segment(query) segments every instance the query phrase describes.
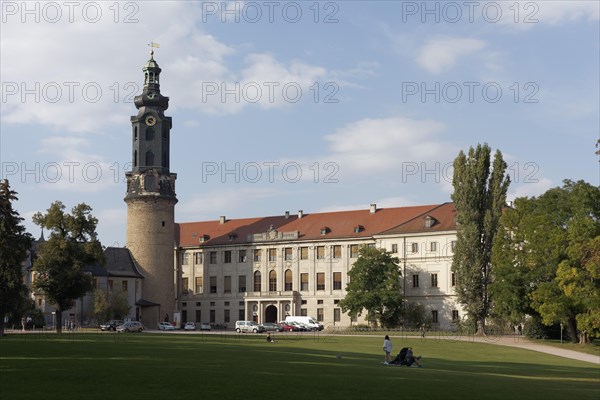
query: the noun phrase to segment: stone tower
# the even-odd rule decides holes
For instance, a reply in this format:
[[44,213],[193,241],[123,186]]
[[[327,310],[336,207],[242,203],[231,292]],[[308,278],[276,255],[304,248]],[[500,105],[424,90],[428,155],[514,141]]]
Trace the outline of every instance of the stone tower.
[[142,94],[135,97],[134,103],[138,111],[137,115],[131,117],[132,131],[132,171],[126,172],[127,190],[125,198],[128,207],[126,241],[132,255],[144,276],[142,284],[141,299],[136,303],[140,308],[140,317],[143,324],[150,328],[156,328],[158,322],[167,319],[173,322],[175,306],[174,274],[174,207],[177,202],[175,191],[176,174],[170,173],[169,165],[171,117],[164,116],[164,112],[168,107],[169,98],[160,94],[159,77],[161,70],[153,57],[153,50],[150,58],[143,68],[144,76],[144,85]]

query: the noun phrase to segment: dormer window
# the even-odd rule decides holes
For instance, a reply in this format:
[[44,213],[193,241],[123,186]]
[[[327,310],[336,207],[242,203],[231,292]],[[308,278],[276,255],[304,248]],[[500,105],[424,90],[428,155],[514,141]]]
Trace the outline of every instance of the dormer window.
[[323,235],[325,235],[329,233],[330,232],[330,228],[328,227],[322,227],[320,230],[320,234]]
[[354,227],[354,233],[359,233],[363,231],[364,229],[364,227],[362,225],[358,225]]
[[205,234],[199,237],[199,243],[202,243],[207,242],[210,238],[210,236]]
[[232,241],[236,239],[238,235],[236,234],[238,233],[232,232],[234,233],[230,233],[228,236],[229,241]]
[[424,222],[424,227],[427,228],[431,228],[437,221],[436,219],[428,215],[428,216],[425,217]]

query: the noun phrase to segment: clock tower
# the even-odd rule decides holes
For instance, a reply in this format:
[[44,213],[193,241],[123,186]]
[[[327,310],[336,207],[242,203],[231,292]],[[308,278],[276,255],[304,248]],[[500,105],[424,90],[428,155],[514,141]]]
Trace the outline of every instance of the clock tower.
[[126,172],[127,192],[124,200],[127,204],[127,221],[126,244],[144,276],[140,295],[136,288],[136,296],[140,319],[145,326],[155,328],[163,320],[173,321],[175,308],[174,267],[174,208],[177,201],[175,190],[176,174],[170,172],[169,164],[170,132],[172,125],[172,117],[165,116],[164,112],[168,107],[169,98],[160,93],[159,79],[161,70],[153,57],[154,51],[143,68],[144,78],[144,87],[141,95],[135,97],[134,103],[138,111],[137,115],[131,117],[132,131],[132,171]]

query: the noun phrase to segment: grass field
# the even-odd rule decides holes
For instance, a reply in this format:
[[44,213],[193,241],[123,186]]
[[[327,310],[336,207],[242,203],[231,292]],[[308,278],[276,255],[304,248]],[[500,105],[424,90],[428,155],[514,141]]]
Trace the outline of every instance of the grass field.
[[600,371],[596,365],[520,349],[481,343],[392,337],[395,352],[407,345],[413,346],[416,354],[422,354],[424,368],[382,366],[382,337],[290,335],[276,335],[276,343],[266,343],[264,335],[174,334],[71,333],[58,336],[53,334],[10,335],[0,339],[0,398],[5,399],[278,399],[286,400],[347,399],[371,400],[408,398],[427,399],[596,399],[600,398]]

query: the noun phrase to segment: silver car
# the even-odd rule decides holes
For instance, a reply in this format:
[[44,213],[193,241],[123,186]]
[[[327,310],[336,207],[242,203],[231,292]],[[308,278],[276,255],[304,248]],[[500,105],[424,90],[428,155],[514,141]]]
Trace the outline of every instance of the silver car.
[[142,332],[144,328],[140,321],[130,321],[129,322],[125,322],[124,324],[118,326],[116,329],[117,332]]

